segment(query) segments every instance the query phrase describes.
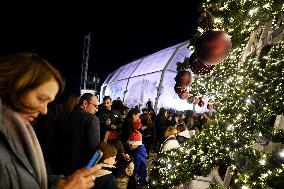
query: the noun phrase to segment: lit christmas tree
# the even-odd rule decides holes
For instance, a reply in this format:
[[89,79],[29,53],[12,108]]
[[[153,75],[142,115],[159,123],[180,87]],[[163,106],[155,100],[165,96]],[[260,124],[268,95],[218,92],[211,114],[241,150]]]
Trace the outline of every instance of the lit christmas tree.
[[[190,43],[193,51],[195,42],[202,33],[211,29],[221,29],[230,35],[233,46],[228,57],[214,68],[211,72],[205,75],[197,76],[191,85],[192,93],[205,97],[216,96],[215,101],[217,113],[213,121],[206,125],[196,137],[190,139],[180,148],[160,154],[150,174],[150,188],[170,188],[189,181],[197,176],[208,176],[216,166],[224,165],[230,166],[230,173],[232,179],[228,187],[245,189],[252,188],[283,188],[284,184],[284,130],[275,127],[276,116],[284,113],[284,20],[284,0],[214,0],[208,0],[201,7],[198,31]],[[216,182],[211,185],[212,188],[222,188],[221,183]],[[186,60],[178,66],[180,72],[187,64]]]

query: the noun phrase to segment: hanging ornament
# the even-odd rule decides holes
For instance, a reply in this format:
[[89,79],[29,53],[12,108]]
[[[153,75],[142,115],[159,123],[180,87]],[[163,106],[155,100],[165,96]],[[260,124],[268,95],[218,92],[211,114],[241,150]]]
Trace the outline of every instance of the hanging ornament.
[[179,71],[176,76],[175,79],[175,80],[178,85],[186,88],[187,87],[191,84],[193,80],[192,75],[189,71],[181,70],[183,71]]
[[199,75],[203,75],[207,74],[211,71],[212,71],[215,66],[213,65],[208,65],[203,63],[198,56],[194,53],[192,53],[192,54],[188,60],[187,60],[189,63],[189,67],[193,73]]
[[195,44],[195,51],[200,60],[205,64],[211,65],[215,65],[223,61],[228,55],[232,46],[230,37],[227,33],[221,30],[213,29],[215,30],[209,30],[202,34],[197,40]]
[[176,76],[175,79],[176,83],[174,87],[175,92],[177,93],[180,99],[187,99],[189,94],[187,91],[188,84],[189,85],[192,81],[191,74],[189,72],[182,70],[184,71],[179,71]]
[[186,99],[188,100],[189,98],[193,96],[193,95],[188,92],[187,89],[187,88],[182,87],[177,84],[176,84],[174,88],[176,93],[178,94],[179,98],[183,100]]

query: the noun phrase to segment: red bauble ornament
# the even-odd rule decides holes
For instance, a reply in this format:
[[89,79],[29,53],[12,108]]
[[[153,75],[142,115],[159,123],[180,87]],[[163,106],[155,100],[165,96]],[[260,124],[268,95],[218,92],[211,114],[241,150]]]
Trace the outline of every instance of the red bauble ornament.
[[215,65],[223,61],[228,55],[232,46],[230,37],[227,33],[221,30],[209,30],[202,34],[197,40],[195,44],[195,48],[196,52],[197,55],[204,64],[213,65]]
[[213,70],[213,68],[216,66],[212,65],[208,65],[203,63],[194,52],[190,57],[188,61],[189,61],[189,67],[194,74],[200,75],[204,75],[208,73]]
[[188,71],[182,70],[184,71],[179,71],[176,76],[175,79],[176,83],[180,86],[184,87],[188,87],[192,82],[193,81],[192,74]]

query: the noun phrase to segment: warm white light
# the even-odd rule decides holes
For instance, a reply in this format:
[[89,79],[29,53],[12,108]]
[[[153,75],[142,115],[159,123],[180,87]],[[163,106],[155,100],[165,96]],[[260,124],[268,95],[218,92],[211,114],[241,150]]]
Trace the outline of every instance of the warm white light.
[[214,23],[218,24],[216,23],[222,23],[222,20],[220,18],[216,18],[214,19]]
[[266,160],[263,159],[258,162],[262,165],[265,165],[266,164]]
[[284,156],[284,151],[280,151],[282,152],[279,152],[279,155],[282,159]]
[[230,131],[234,129],[234,125],[230,124],[229,126],[228,124],[227,130]]
[[268,9],[270,6],[268,2],[267,4],[263,5],[263,9],[264,8]]
[[246,104],[250,104],[251,102],[251,100],[250,99],[246,99]]

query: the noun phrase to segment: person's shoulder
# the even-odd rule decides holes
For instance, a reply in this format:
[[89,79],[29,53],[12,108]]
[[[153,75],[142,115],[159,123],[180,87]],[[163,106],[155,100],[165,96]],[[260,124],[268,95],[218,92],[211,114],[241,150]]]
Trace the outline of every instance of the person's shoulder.
[[111,174],[107,174],[96,178],[95,183],[96,183],[93,189],[103,189],[110,188],[117,189],[115,188],[119,189],[118,188],[115,177]]
[[100,123],[99,117],[96,115],[92,115],[91,120],[92,118],[92,122],[99,123]]
[[137,154],[139,154],[143,156],[147,156],[146,148],[145,147],[143,143],[142,145],[140,145],[137,149]]

